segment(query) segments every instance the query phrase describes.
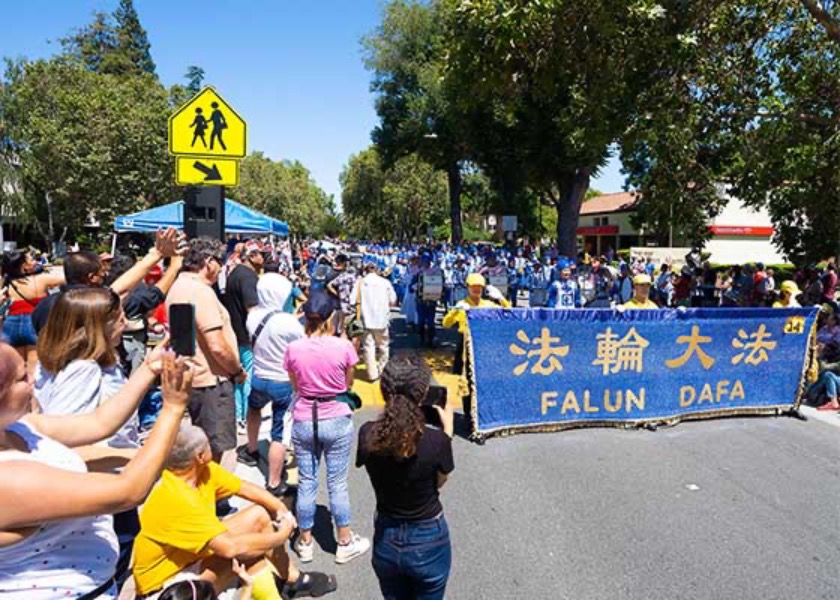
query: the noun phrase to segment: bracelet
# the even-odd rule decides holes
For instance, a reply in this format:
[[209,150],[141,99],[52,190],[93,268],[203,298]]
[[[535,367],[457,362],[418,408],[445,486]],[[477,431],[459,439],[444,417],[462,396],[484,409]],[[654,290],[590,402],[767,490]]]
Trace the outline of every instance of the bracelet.
[[244,367],[240,364],[239,368],[234,374],[229,376],[230,379],[235,379],[245,372],[245,371]]

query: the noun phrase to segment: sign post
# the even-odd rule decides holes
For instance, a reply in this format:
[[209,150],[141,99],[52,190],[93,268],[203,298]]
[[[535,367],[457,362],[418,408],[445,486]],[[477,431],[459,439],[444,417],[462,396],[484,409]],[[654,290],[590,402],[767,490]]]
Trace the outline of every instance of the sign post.
[[[224,241],[224,187],[237,186],[239,182],[240,160],[246,156],[247,142],[247,124],[238,114],[212,87],[208,86],[179,108],[170,116],[168,124],[169,153],[175,157],[175,184],[188,187],[184,191],[185,211],[185,230],[198,236],[202,232],[216,234]],[[203,205],[198,198],[214,198],[215,208]],[[205,189],[197,189],[193,186],[201,186]]]

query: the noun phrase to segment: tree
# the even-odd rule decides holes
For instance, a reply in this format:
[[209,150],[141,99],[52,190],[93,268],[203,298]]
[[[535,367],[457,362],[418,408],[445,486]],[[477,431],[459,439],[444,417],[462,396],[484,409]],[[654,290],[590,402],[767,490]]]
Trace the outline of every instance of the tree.
[[239,187],[229,190],[231,197],[269,215],[286,221],[294,235],[311,236],[319,236],[335,229],[336,217],[332,197],[328,195],[315,184],[309,171],[299,161],[273,161],[260,152],[254,152],[242,161],[240,183]]
[[474,158],[501,187],[502,198],[519,203],[528,187],[538,190],[558,210],[557,240],[562,254],[575,255],[578,214],[591,178],[605,164],[611,144],[619,139],[638,107],[637,96],[656,79],[672,57],[686,22],[693,20],[695,10],[678,0],[662,3],[668,10],[651,1],[627,2],[623,0],[547,0],[529,3],[489,0],[442,0],[449,43],[448,86],[464,116],[468,145],[474,152]]
[[[814,261],[840,254],[840,177],[835,166],[840,153],[840,79],[836,61],[838,47],[826,26],[802,5],[787,2],[733,0],[710,7],[703,22],[684,37],[680,62],[640,96],[647,110],[640,112],[628,128],[622,151],[630,182],[643,192],[640,216],[647,224],[661,224],[670,219],[698,242],[708,236],[707,220],[715,215],[730,193],[755,209],[767,209],[775,225],[775,243],[794,261]],[[835,3],[825,3],[824,10],[837,10]]]
[[205,71],[200,67],[193,65],[188,67],[185,77],[188,82],[186,89],[190,94],[194,95],[200,92],[205,76]]
[[414,0],[395,0],[385,6],[382,22],[375,33],[364,38],[365,64],[373,73],[371,89],[376,95],[376,109],[381,121],[371,135],[387,168],[392,166],[401,158],[416,153],[425,161],[444,171],[447,176],[451,238],[454,244],[460,243],[462,236],[462,173],[466,152],[459,130],[459,121],[453,110],[442,84],[447,50],[445,32],[440,26],[440,15],[436,3],[427,4]]
[[146,31],[142,26],[137,13],[133,5],[133,0],[120,0],[120,4],[114,14],[117,26],[117,39],[119,52],[125,56],[129,69],[151,74],[155,73],[155,64],[151,58],[150,47]]
[[120,212],[140,209],[170,200],[174,193],[172,163],[166,153],[167,118],[169,110],[166,91],[152,75],[147,74],[129,77],[99,74],[58,59],[20,64],[7,72],[4,88],[7,92],[2,110],[7,137],[19,162],[17,173],[21,202],[16,208],[19,220],[37,227],[50,243],[56,236],[43,225],[54,222],[71,231],[79,231],[90,217],[108,223]]
[[100,73],[114,73],[122,68],[118,50],[118,43],[116,31],[111,16],[104,12],[99,11],[94,14],[94,19],[92,23],[77,30],[69,36],[61,39],[60,42],[65,56],[76,61],[89,70]]
[[416,154],[403,157],[395,162],[390,168],[386,168],[376,147],[372,147],[351,157],[341,176],[343,211],[347,225],[354,234],[365,239],[391,239],[406,242],[424,238],[428,228],[435,228],[446,222],[447,192],[446,174],[436,169]]
[[177,84],[172,85],[169,89],[169,99],[170,105],[174,108],[179,107],[187,102],[201,90],[205,75],[204,69],[194,65],[188,67],[184,77],[187,81],[187,85]]
[[150,44],[131,0],[121,0],[120,5],[112,15],[100,11],[95,13],[93,22],[60,40],[65,56],[78,62],[87,69],[101,74],[120,75],[155,74],[155,66],[150,53]]

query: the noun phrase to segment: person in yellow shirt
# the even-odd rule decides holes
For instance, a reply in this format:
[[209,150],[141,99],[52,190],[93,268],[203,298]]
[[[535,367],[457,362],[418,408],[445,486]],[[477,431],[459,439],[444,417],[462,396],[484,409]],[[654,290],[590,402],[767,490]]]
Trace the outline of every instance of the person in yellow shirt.
[[657,309],[660,307],[650,299],[649,297],[652,284],[652,280],[650,276],[646,274],[636,274],[633,279],[633,297],[621,307],[625,309]]
[[775,301],[772,306],[774,308],[787,308],[800,307],[800,305],[796,298],[796,297],[802,293],[795,282],[791,280],[783,281],[780,287],[780,295],[779,300]]
[[[202,430],[188,423],[182,423],[160,480],[149,496],[140,515],[140,532],[135,540],[133,571],[138,598],[149,600],[157,598],[166,586],[185,580],[198,579],[209,581],[218,593],[234,579],[234,559],[242,563],[253,580],[253,600],[280,600],[281,588],[290,595],[323,595],[336,589],[335,577],[319,573],[303,573],[290,561],[285,545],[297,525],[293,515],[278,498],[264,489],[241,479],[213,462],[208,438]],[[219,521],[215,511],[216,501],[235,495],[255,503],[223,521]]]
[[[512,305],[496,288],[487,287],[485,277],[477,273],[471,273],[466,279],[467,290],[468,294],[466,298],[458,302],[443,318],[442,323],[443,328],[452,328],[457,326],[458,336],[452,373],[461,374],[464,366],[463,359],[464,340],[463,336],[467,329],[467,310],[477,308],[497,308],[501,307],[508,308]],[[487,290],[489,299],[483,297]]]

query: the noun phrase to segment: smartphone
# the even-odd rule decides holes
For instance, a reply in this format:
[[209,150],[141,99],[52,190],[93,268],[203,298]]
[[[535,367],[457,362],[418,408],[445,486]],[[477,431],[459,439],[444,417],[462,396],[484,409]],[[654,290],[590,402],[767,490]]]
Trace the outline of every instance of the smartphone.
[[447,395],[448,391],[446,387],[433,381],[429,388],[422,405],[431,406],[437,405],[445,409],[447,402]]
[[182,356],[194,356],[196,351],[196,341],[195,308],[193,304],[189,303],[178,303],[170,305],[169,312],[169,322],[170,340],[169,345],[176,354]]

